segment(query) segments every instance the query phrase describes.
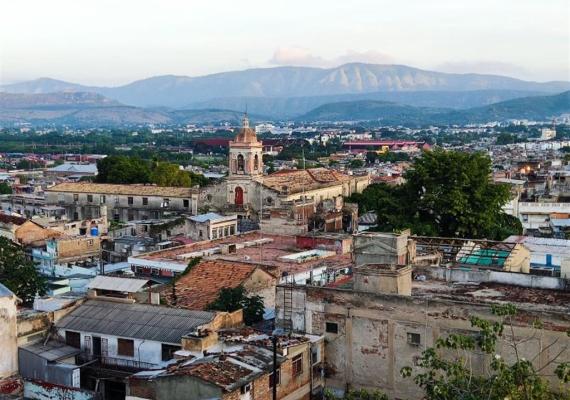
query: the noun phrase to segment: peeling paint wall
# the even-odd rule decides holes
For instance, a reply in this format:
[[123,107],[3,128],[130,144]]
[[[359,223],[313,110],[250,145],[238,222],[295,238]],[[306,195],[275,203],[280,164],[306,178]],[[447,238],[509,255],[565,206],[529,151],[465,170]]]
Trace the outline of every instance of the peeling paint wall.
[[48,383],[39,381],[24,380],[24,397],[28,399],[43,400],[93,400],[97,399],[96,393],[92,392]]
[[[453,333],[466,333],[472,331],[469,318],[474,315],[487,319],[493,319],[490,305],[459,302],[440,299],[377,294],[338,289],[303,286],[296,286],[293,293],[292,317],[294,330],[317,335],[325,334],[326,387],[342,390],[349,388],[367,388],[383,390],[392,398],[409,399],[420,398],[420,390],[411,380],[400,377],[401,368],[414,365],[424,349],[433,346],[437,339]],[[528,359],[534,359],[537,368],[546,376],[552,376],[556,364],[548,364],[552,357],[559,355],[559,360],[570,360],[570,350],[565,330],[570,329],[570,315],[539,308],[534,309],[521,305],[516,320],[515,334],[518,338],[527,340],[519,350],[519,355]],[[499,342],[498,353],[510,362],[516,358],[513,348],[505,342]],[[277,324],[283,317],[283,287],[277,287]],[[544,329],[538,336],[535,330],[523,327],[538,318],[543,321]],[[474,357],[472,361],[473,365],[483,365],[482,360]],[[327,323],[336,325],[337,331],[327,330]]]
[[3,349],[0,353],[0,379],[8,377],[12,375],[18,371],[17,356],[18,349],[17,346],[17,318],[16,297],[12,295],[0,297],[0,349]]

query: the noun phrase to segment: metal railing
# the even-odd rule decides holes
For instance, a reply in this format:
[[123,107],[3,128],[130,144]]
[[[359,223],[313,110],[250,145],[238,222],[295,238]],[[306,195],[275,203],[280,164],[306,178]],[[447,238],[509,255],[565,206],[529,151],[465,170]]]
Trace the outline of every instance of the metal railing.
[[77,356],[77,362],[81,364],[93,361],[97,362],[93,364],[96,364],[104,368],[119,370],[137,371],[153,369],[157,369],[159,367],[155,364],[149,363],[136,360],[103,356],[99,356],[86,353],[82,353]]

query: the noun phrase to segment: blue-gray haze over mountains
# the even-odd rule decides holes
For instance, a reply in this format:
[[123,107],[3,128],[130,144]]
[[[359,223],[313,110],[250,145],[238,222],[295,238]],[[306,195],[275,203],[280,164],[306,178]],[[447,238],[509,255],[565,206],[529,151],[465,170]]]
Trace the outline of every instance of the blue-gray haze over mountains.
[[[14,121],[24,119],[36,121],[73,121],[79,118],[78,123],[107,123],[111,124],[130,123],[166,123],[186,121],[201,122],[201,114],[207,122],[228,118],[247,107],[249,111],[263,119],[289,119],[312,116],[311,111],[328,104],[366,101],[387,102],[419,108],[420,114],[432,114],[435,109],[470,109],[518,98],[556,94],[570,89],[570,82],[530,82],[503,76],[474,74],[453,74],[421,70],[407,66],[352,63],[333,68],[287,67],[266,68],[227,72],[197,77],[173,76],[157,76],[116,87],[104,87],[86,86],[47,78],[1,86],[0,92],[11,93],[0,95],[0,121]],[[24,109],[44,112],[37,115],[16,115],[15,111]],[[386,111],[386,107],[371,107],[378,112]],[[91,110],[99,107],[91,120]],[[64,109],[73,109],[73,113],[65,114]],[[494,117],[501,117],[501,113],[495,113]],[[476,114],[481,117],[481,109]],[[558,108],[551,112],[559,112]]]

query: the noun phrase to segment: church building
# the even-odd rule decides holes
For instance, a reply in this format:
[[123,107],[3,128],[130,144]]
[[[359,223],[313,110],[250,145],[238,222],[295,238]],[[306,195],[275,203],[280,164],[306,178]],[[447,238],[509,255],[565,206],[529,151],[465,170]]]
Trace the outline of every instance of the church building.
[[258,140],[255,130],[250,125],[246,114],[242,121],[242,125],[234,140],[229,143],[229,173],[226,180],[216,185],[205,187],[201,194],[201,203],[211,210],[215,209],[221,212],[229,212],[236,213],[241,216],[257,219],[260,210],[266,211],[287,207],[296,202],[309,203],[315,209],[324,202],[328,201],[337,204],[342,203],[342,198],[357,192],[362,192],[370,183],[369,175],[359,176],[350,176],[331,169],[322,168],[281,170],[268,175],[264,175],[262,153],[263,147],[262,142]]

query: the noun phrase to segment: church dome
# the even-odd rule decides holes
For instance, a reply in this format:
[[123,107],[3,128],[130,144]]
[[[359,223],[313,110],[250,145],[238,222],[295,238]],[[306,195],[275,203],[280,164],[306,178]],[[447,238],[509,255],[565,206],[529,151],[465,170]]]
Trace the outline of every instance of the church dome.
[[242,121],[242,126],[239,131],[235,139],[235,142],[246,143],[256,143],[257,141],[255,130],[249,126],[249,121],[246,113]]

